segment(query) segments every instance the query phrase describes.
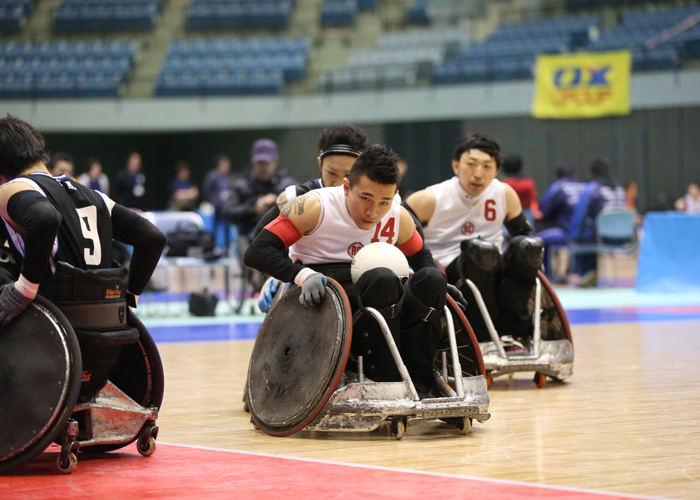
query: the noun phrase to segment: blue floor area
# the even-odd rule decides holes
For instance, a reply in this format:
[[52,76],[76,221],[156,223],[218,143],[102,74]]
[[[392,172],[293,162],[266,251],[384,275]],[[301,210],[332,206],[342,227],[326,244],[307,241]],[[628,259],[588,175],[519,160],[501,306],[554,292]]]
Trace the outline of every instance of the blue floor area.
[[[700,320],[700,293],[666,293],[660,294],[638,293],[633,288],[583,289],[557,288],[557,294],[565,310],[571,325],[637,322],[658,322]],[[176,317],[141,317],[157,343],[205,341],[253,340],[264,317],[260,314],[250,315],[235,315],[225,312],[212,318]]]

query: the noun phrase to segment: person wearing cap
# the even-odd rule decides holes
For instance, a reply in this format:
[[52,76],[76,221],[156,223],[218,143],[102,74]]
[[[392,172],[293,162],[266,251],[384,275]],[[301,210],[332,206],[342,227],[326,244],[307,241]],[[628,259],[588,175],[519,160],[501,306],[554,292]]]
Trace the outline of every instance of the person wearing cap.
[[[343,179],[347,178],[355,161],[369,146],[369,141],[364,131],[357,126],[346,124],[334,124],[324,129],[319,136],[318,143],[319,152],[317,158],[321,176],[298,185],[289,186],[277,197],[276,204],[269,209],[259,220],[254,231],[254,236],[258,235],[267,225],[279,216],[284,207],[294,202],[296,198],[310,191],[321,188],[339,186],[343,184]],[[268,311],[280,283],[277,279],[271,277],[266,280],[261,289],[258,306],[263,313]]]
[[283,207],[289,203],[293,202],[295,198],[312,190],[327,187],[339,186],[348,175],[355,160],[370,144],[364,131],[357,126],[346,124],[334,124],[324,129],[319,136],[317,161],[320,172],[320,177],[301,184],[288,186],[276,199],[276,204],[269,209],[258,222],[254,232],[255,237],[270,222],[276,219]]
[[223,208],[223,215],[226,220],[238,226],[239,233],[252,239],[253,230],[257,222],[266,211],[275,204],[278,195],[288,187],[295,184],[295,180],[283,171],[278,171],[279,157],[277,144],[272,139],[259,139],[253,143],[251,151],[251,169],[248,175],[242,177],[232,187],[231,195]]

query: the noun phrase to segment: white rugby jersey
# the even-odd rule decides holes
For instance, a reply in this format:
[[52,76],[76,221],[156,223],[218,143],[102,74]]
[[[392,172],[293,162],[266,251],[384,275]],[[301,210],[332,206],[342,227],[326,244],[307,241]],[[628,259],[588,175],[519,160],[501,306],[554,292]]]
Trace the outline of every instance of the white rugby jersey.
[[429,222],[424,229],[425,241],[435,259],[446,268],[460,253],[460,242],[466,239],[478,238],[494,243],[500,250],[504,240],[502,227],[506,216],[506,204],[505,185],[495,178],[482,193],[473,198],[460,186],[458,177],[455,176],[448,180],[428,187],[435,194],[435,209]]
[[289,255],[292,260],[299,260],[306,265],[332,263],[351,262],[356,253],[364,246],[373,242],[383,242],[396,245],[399,231],[400,209],[400,203],[395,198],[389,211],[384,217],[374,228],[367,230],[357,227],[346,207],[343,185],[315,190],[308,192],[321,200],[321,211],[318,222],[314,230],[304,236],[289,248]]

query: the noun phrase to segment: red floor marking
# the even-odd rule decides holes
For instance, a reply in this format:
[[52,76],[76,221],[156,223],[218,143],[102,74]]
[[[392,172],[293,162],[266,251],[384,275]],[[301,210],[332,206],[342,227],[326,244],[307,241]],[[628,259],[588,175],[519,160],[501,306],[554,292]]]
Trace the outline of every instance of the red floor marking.
[[155,455],[146,459],[138,455],[133,444],[121,451],[100,455],[79,454],[79,465],[71,475],[63,475],[55,468],[56,452],[46,452],[29,464],[0,477],[0,499],[45,500],[69,498],[73,500],[104,498],[122,500],[135,499],[255,499],[274,500],[363,498],[367,500],[382,499],[423,500],[434,498],[442,500],[464,500],[470,498],[497,500],[602,500],[650,498],[514,482],[343,464],[232,451],[172,445],[160,443]]

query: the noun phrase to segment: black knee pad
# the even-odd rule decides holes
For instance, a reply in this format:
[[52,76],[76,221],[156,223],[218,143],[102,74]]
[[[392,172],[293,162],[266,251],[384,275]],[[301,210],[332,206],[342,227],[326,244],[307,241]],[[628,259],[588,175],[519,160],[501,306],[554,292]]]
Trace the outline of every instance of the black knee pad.
[[504,257],[508,274],[527,279],[535,279],[538,269],[542,266],[544,251],[544,242],[540,237],[534,236],[516,236],[510,242],[505,252]]
[[502,261],[500,251],[496,245],[490,242],[476,238],[462,241],[460,245],[463,254],[468,258],[469,262],[482,271],[487,272],[496,272]]
[[479,239],[463,240],[460,246],[462,251],[454,262],[449,265],[446,271],[448,282],[455,284],[462,290],[464,287],[464,282],[468,279],[477,285],[480,289],[488,283],[503,267],[503,260],[498,248],[495,244]]
[[380,267],[366,271],[361,275],[357,282],[346,289],[350,297],[356,296],[360,307],[364,306],[368,306],[380,309],[396,304],[403,297],[403,285],[398,277],[394,272],[387,268]]
[[441,310],[444,306],[446,299],[446,280],[444,275],[436,268],[424,268],[415,272],[408,280],[406,285],[411,295],[422,304],[427,307],[431,307]]

